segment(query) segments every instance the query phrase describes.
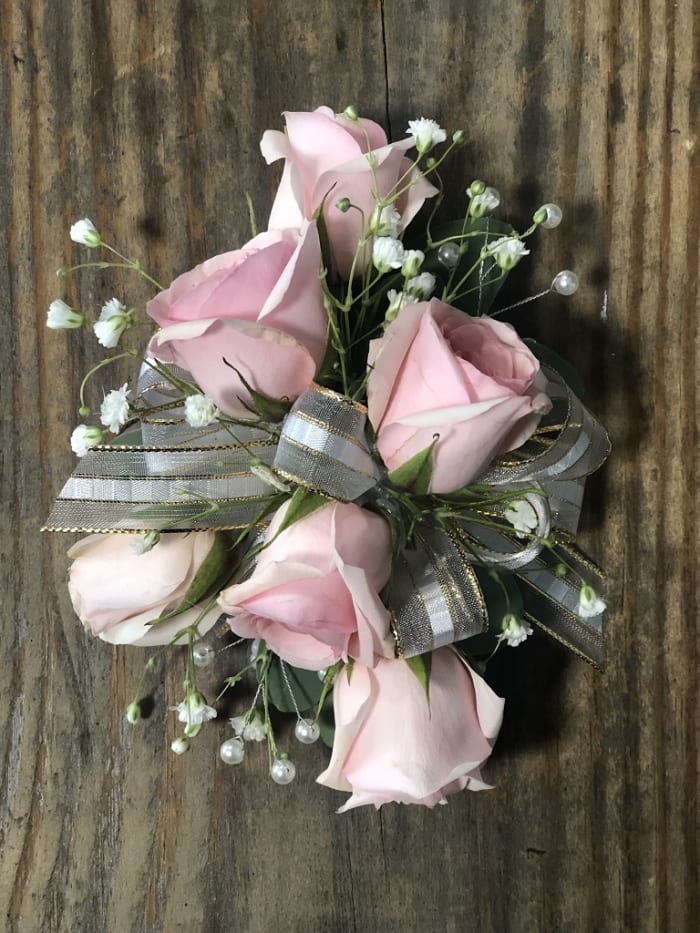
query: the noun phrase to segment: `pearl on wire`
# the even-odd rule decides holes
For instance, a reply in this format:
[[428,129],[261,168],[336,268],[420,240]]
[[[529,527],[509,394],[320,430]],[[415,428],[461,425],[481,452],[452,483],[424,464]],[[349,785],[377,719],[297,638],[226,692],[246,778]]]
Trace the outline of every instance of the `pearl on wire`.
[[320,729],[318,723],[309,719],[301,718],[297,720],[295,728],[295,736],[300,743],[305,744],[312,744],[317,741],[320,736]]
[[460,255],[460,249],[456,242],[448,242],[441,245],[437,252],[438,261],[445,267],[449,269],[455,268],[459,261]]
[[232,765],[240,764],[244,760],[245,754],[245,749],[243,740],[239,737],[233,737],[223,742],[220,747],[219,752],[220,758],[225,764]]
[[562,209],[556,204],[552,203],[544,204],[542,208],[547,214],[546,219],[539,225],[545,229],[554,229],[561,223],[562,217]]
[[192,653],[193,661],[195,666],[201,668],[209,666],[215,658],[215,651],[212,646],[203,642],[199,642],[193,646]]
[[295,765],[288,759],[275,758],[270,769],[270,774],[273,781],[280,785],[286,785],[290,783],[294,780],[296,773]]
[[578,278],[574,272],[570,270],[561,270],[553,279],[551,289],[560,294],[566,296],[572,295],[577,291],[579,284]]

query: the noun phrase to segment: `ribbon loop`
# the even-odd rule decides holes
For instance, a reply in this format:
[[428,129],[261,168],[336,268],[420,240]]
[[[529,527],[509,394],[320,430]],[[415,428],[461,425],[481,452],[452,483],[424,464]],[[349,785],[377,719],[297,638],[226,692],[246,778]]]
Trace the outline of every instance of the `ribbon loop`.
[[333,498],[352,502],[377,484],[381,474],[380,469],[370,452],[365,438],[366,414],[364,407],[341,395],[314,384],[300,396],[285,419],[273,465],[280,475],[298,484],[321,492]]
[[610,453],[610,442],[606,431],[582,403],[556,371],[543,365],[542,370],[548,380],[546,392],[554,404],[551,411],[544,417],[532,438],[522,447],[502,458],[479,481],[493,485],[509,485],[519,482],[538,483],[549,496],[553,526],[572,534],[576,533],[581,507],[585,478],[600,467]]
[[483,631],[488,623],[485,601],[468,556],[460,544],[437,527],[422,525],[416,533],[418,548],[404,550],[397,561],[391,581],[387,604],[392,613],[393,629],[397,644],[397,656],[412,657],[475,635]]

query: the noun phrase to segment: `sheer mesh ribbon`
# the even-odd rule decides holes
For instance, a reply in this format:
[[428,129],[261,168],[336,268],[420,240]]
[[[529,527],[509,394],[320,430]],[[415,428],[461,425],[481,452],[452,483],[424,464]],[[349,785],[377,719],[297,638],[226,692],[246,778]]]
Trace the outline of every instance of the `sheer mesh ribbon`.
[[[278,445],[266,433],[247,426],[235,426],[235,432],[218,421],[201,429],[189,426],[179,401],[183,393],[146,364],[139,378],[138,401],[149,410],[139,430],[124,433],[121,444],[94,448],[80,461],[57,500],[46,524],[46,530],[90,532],[243,528],[255,522],[272,488],[251,469],[251,455],[285,478],[339,500],[354,501],[381,484],[384,472],[367,447],[365,408],[343,396],[314,384],[297,399],[282,426]],[[417,547],[400,552],[386,596],[399,656],[411,657],[482,632],[488,623],[485,603],[472,564],[478,563],[515,572],[523,590],[526,617],[598,667],[603,661],[602,617],[582,618],[578,609],[580,583],[571,568],[600,586],[600,570],[567,540],[578,525],[585,478],[602,464],[611,449],[606,432],[554,370],[544,367],[553,406],[529,442],[493,465],[480,482],[512,493],[529,505],[537,523],[531,534],[520,539],[506,521],[503,507],[496,505],[490,514],[464,523],[454,539],[437,525],[421,523],[416,528]],[[191,375],[172,366],[174,379],[190,383]],[[542,547],[553,531],[557,542],[553,551]],[[564,577],[557,573],[563,557],[569,569]]]
[[392,614],[392,628],[396,641],[396,652],[399,657],[412,657],[475,635],[487,628],[488,620],[485,602],[468,555],[462,546],[437,527],[421,526],[417,536],[420,547],[402,552],[394,568],[386,603]]
[[[152,529],[189,530],[243,528],[255,520],[272,488],[250,470],[251,456],[219,421],[202,428],[193,428],[185,421],[183,408],[176,403],[182,394],[153,369],[144,364],[139,378],[137,399],[150,410],[138,429],[131,428],[118,438],[123,443],[93,448],[80,460],[56,501],[44,530],[74,532],[144,532]],[[265,432],[243,426],[236,428],[235,434],[262,463],[271,464],[276,449]],[[174,366],[172,372],[174,379],[189,381],[191,375]],[[216,501],[218,509],[211,511],[210,501]]]
[[345,501],[355,500],[375,486],[381,477],[379,466],[370,453],[365,437],[366,413],[364,407],[339,394],[318,386],[312,386],[298,398],[284,422],[274,462],[276,472],[298,484],[321,492],[333,498]]

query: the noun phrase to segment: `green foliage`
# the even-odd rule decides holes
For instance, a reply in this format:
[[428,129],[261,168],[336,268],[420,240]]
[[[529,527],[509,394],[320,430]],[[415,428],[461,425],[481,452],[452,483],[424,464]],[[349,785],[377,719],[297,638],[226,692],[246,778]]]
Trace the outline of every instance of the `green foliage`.
[[224,359],[223,362],[236,373],[249,394],[252,401],[252,407],[243,399],[239,399],[251,412],[257,414],[263,421],[280,421],[291,407],[290,399],[276,399],[254,389],[239,370]]
[[526,339],[525,342],[533,353],[541,363],[555,370],[578,397],[582,399],[585,391],[581,377],[573,366],[566,360],[561,357],[548,347],[533,339]]
[[[487,275],[480,274],[480,255],[482,247],[488,242],[513,233],[512,226],[491,216],[477,219],[457,220],[440,226],[432,231],[432,240],[438,244],[448,239],[458,244],[462,250],[459,261],[454,271],[446,268],[438,259],[438,247],[428,250],[421,271],[433,273],[439,282],[434,295],[439,298],[451,277],[452,289],[459,283],[458,296],[449,301],[452,305],[472,315],[488,313],[505,279],[497,267],[489,274],[488,267],[493,263],[489,258],[485,263]],[[460,281],[466,276],[465,282]]]
[[404,659],[409,668],[419,681],[425,693],[427,702],[430,703],[429,687],[432,659],[432,653],[428,653]]
[[231,548],[228,536],[221,532],[216,532],[213,543],[208,554],[195,575],[181,603],[174,609],[153,620],[150,624],[155,625],[172,619],[208,598],[215,596],[222,587],[228,582],[232,571]]
[[312,216],[316,222],[320,245],[322,263],[326,276],[332,276],[332,252],[324,213],[326,200],[331,193],[332,189],[325,194],[319,206]]
[[335,734],[335,726],[333,702],[333,696],[330,692],[326,697],[319,713],[317,720],[319,726],[321,739],[327,747],[332,748]]
[[142,445],[142,438],[141,421],[132,424],[112,439],[111,446],[132,446],[137,447]]
[[297,708],[302,711],[314,708],[318,702],[322,693],[323,685],[316,671],[303,670],[284,663],[286,681],[282,668],[282,662],[277,656],[273,656],[270,662],[267,674],[268,700],[281,712],[295,712]]
[[428,495],[432,477],[433,463],[433,450],[439,438],[437,434],[430,445],[415,455],[395,470],[388,474],[388,478],[391,483],[416,495]]
[[283,520],[277,532],[277,536],[296,522],[310,514],[329,502],[328,498],[307,488],[299,486],[295,490],[291,497],[288,507]]

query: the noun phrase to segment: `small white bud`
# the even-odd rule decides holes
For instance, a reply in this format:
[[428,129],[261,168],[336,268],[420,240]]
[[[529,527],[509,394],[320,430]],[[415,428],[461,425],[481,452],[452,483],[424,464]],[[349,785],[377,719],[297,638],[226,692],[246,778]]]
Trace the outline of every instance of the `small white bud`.
[[469,215],[474,218],[479,218],[494,211],[500,205],[500,195],[496,188],[490,187],[486,187],[484,191],[471,197],[469,208]]
[[530,534],[537,528],[538,520],[534,507],[525,499],[513,499],[506,507],[504,511],[504,516],[508,522],[512,525],[516,532],[518,537]]
[[370,216],[368,224],[369,232],[372,236],[389,237],[396,237],[399,231],[401,219],[399,212],[395,209],[393,205],[388,205],[380,209],[376,207]]
[[408,280],[406,284],[406,290],[410,296],[420,300],[426,300],[433,293],[436,283],[435,276],[428,272],[424,272]]
[[73,224],[70,229],[70,236],[71,240],[79,244],[91,247],[98,247],[102,242],[102,238],[91,220],[85,218]]
[[584,584],[581,588],[579,596],[578,614],[583,618],[593,618],[603,613],[607,607],[605,602],[590,585]]
[[90,448],[101,444],[103,440],[104,435],[101,429],[95,426],[78,425],[72,433],[70,441],[71,448],[76,455],[80,457],[85,456]]
[[403,245],[400,240],[390,237],[376,237],[373,243],[373,249],[372,258],[375,268],[381,273],[385,273],[393,269],[397,269],[401,268],[405,254]]
[[425,258],[425,254],[419,250],[406,250],[404,256],[404,258],[401,269],[402,275],[406,278],[410,278],[417,275]]
[[69,329],[78,328],[82,326],[84,322],[84,315],[80,312],[72,308],[64,301],[60,299],[55,299],[50,305],[47,315],[46,326],[51,329]]
[[186,737],[177,737],[171,744],[171,749],[176,755],[181,755],[188,751],[190,747],[190,740]]
[[132,325],[133,319],[133,310],[127,309],[117,298],[112,298],[102,307],[100,316],[97,322],[92,326],[99,343],[104,347],[110,349],[116,347],[122,333]]
[[129,723],[133,724],[137,722],[141,717],[140,705],[138,701],[134,701],[128,705],[125,712],[125,717]]
[[187,396],[184,403],[185,415],[185,419],[190,426],[196,428],[203,428],[216,421],[219,412],[213,400],[209,395],[203,394],[196,394]]
[[505,640],[509,647],[516,647],[526,640],[533,632],[531,626],[524,620],[520,618],[513,613],[507,613],[503,618],[501,623],[502,629],[500,640]]
[[505,271],[510,271],[520,260],[524,256],[529,255],[530,251],[526,249],[524,243],[518,238],[514,236],[506,236],[490,243],[487,249],[487,254],[492,255],[497,265]]
[[126,382],[120,389],[112,390],[104,396],[100,409],[100,417],[101,423],[113,433],[117,433],[126,422],[129,415],[129,404],[127,396],[131,393]]

